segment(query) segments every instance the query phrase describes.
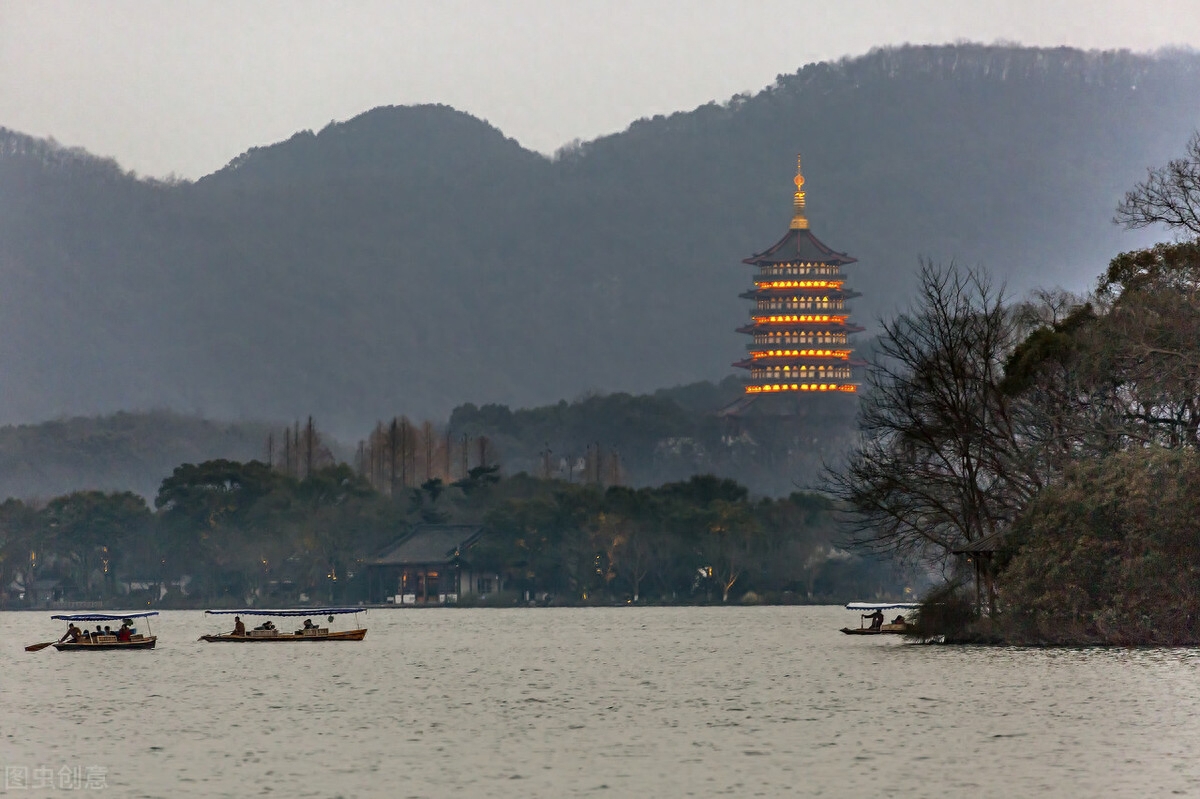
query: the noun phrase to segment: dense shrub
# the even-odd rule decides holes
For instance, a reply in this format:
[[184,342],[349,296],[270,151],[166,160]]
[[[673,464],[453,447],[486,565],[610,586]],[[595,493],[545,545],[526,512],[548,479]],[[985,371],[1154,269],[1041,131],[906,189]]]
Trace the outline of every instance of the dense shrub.
[[1064,482],[1043,492],[1032,502],[1012,532],[1020,546],[1002,575],[1003,624],[1011,641],[1044,644],[1178,645],[1200,643],[1200,573],[1200,538],[1196,534],[1196,519],[1200,517],[1200,459],[1192,451],[1146,448],[1078,464],[1068,471]]

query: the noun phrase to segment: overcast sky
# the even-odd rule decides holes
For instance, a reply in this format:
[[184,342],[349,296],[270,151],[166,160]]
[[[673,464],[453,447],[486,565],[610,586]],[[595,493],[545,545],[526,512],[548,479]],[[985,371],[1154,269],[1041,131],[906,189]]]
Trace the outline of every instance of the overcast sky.
[[806,63],[865,53],[873,47],[888,44],[1002,40],[1032,45],[1151,50],[1166,46],[1200,47],[1200,0],[820,0],[508,0],[363,0],[359,2],[142,2],[64,2],[0,0],[0,125],[113,157],[144,175],[197,177],[221,167],[243,150],[351,117],[378,105],[442,102],[486,119],[526,146],[549,154],[566,142],[619,131],[639,117],[688,109],[770,84],[778,74],[794,72]]

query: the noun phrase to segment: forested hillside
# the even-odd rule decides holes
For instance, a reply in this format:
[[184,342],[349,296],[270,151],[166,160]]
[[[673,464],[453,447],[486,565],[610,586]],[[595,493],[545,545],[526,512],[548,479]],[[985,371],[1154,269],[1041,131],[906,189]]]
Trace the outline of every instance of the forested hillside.
[[1176,151],[1200,123],[1200,55],[1155,56],[961,45],[884,50],[841,62],[810,65],[756,94],[636,123],[623,133],[566,149],[551,160],[525,150],[487,123],[443,106],[384,108],[241,155],[225,169],[192,184],[140,180],[114,163],[5,130],[0,138],[0,424],[141,408],[164,408],[216,418],[292,419],[313,413],[331,433],[349,441],[394,413],[442,418],[463,402],[529,407],[596,390],[640,392],[727,375],[746,343],[734,330],[747,315],[748,270],[739,259],[772,244],[787,228],[795,153],[803,153],[813,230],[828,244],[860,258],[851,270],[855,317],[867,324],[905,298],[920,256],[988,266],[1018,291],[1037,284],[1084,288],[1114,254],[1148,242],[1110,223],[1122,191]]
[[263,459],[269,426],[258,423],[222,423],[165,412],[121,413],[101,417],[61,419],[37,424],[0,427],[0,501],[9,497],[44,500],[74,491],[133,491],[145,497],[154,497],[163,478],[180,463],[220,459]]
[[321,420],[312,420],[312,438],[305,423],[225,423],[165,412],[121,413],[0,428],[0,499],[42,500],[74,491],[130,491],[153,498],[164,476],[177,464],[216,460],[269,460],[284,474],[303,476],[309,468],[307,451],[313,451],[312,468],[325,468],[339,461],[358,470],[382,493],[416,489],[434,476],[449,482],[462,478],[475,466],[497,466],[501,475],[526,474],[576,484],[648,487],[707,473],[740,481],[756,496],[781,496],[817,486],[823,465],[838,463],[853,439],[856,403],[838,395],[807,398],[790,406],[781,400],[768,415],[753,412],[735,420],[719,417],[716,411],[741,396],[741,384],[733,377],[719,384],[699,383],[659,391],[652,395],[601,394],[534,408],[514,409],[498,404],[458,406],[447,419],[425,420],[397,417],[395,435],[388,437],[388,423],[340,441],[321,432]]

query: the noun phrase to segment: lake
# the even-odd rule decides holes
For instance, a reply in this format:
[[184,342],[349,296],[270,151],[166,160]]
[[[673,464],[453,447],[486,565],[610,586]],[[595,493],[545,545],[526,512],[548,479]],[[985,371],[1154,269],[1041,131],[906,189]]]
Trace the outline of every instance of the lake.
[[372,610],[360,618],[370,630],[364,642],[257,646],[198,643],[197,635],[231,627],[230,618],[169,611],[150,621],[160,648],[150,652],[25,653],[23,646],[59,636],[66,627],[47,612],[0,613],[0,756],[10,796],[103,795],[126,797],[587,797],[787,796],[868,797],[1157,796],[1200,793],[1200,656],[1194,650],[1050,650],[912,645],[893,636],[849,637],[836,631],[858,617],[837,607],[738,607],[734,608],[456,609]]

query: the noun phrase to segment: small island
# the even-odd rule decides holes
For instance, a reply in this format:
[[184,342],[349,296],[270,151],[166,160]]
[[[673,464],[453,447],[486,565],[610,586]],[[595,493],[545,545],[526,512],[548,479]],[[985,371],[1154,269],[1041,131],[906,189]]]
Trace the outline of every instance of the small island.
[[1200,544],[1194,528],[1200,513],[1200,153],[1199,132],[1188,143],[1185,156],[1155,170],[1121,202],[1116,219],[1131,228],[1165,224],[1177,240],[1115,257],[1088,297],[1047,289],[1015,303],[985,270],[924,265],[919,298],[909,311],[886,323],[860,417],[863,441],[829,480],[833,493],[854,510],[858,545],[913,561],[952,576],[925,599],[914,634],[928,640],[1035,645],[1194,645],[1200,643],[1200,595],[1196,591]]

